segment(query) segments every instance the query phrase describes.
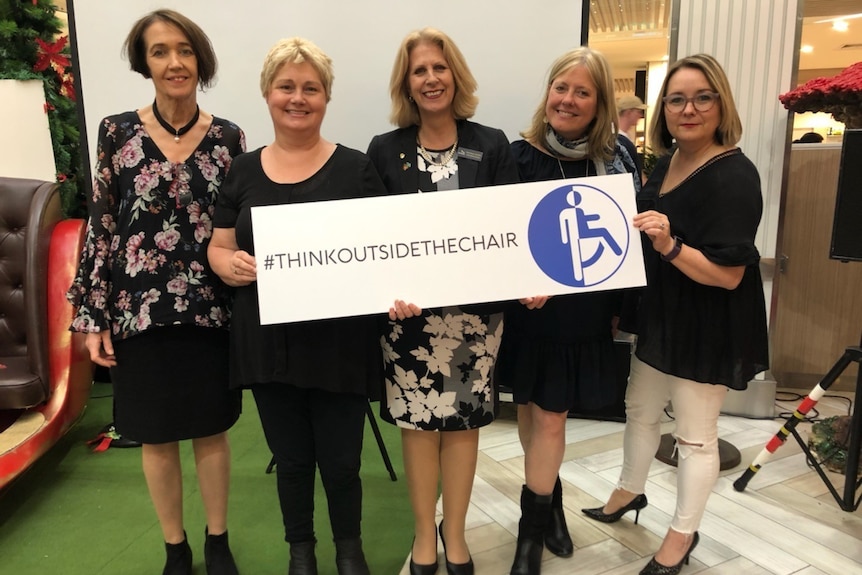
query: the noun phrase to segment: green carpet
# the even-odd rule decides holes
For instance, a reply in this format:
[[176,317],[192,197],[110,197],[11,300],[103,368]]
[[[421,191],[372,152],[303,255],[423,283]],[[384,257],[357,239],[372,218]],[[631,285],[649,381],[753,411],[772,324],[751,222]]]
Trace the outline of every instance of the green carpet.
[[[110,449],[102,454],[91,453],[85,442],[96,435],[111,418],[111,385],[96,384],[85,414],[76,426],[26,473],[0,493],[0,573],[7,575],[158,575],[165,559],[162,538],[141,471],[139,449]],[[230,432],[233,464],[229,516],[231,546],[242,575],[286,574],[288,561],[288,545],[284,541],[274,476],[263,473],[270,459],[251,393],[245,392],[242,417]],[[370,427],[366,425],[362,470],[364,494],[363,511],[363,536],[365,552],[373,575],[397,575],[408,553],[412,538],[412,520],[403,473],[399,430],[383,421],[379,426],[399,480],[391,482]],[[184,464],[185,522],[194,555],[196,575],[204,575],[203,546],[205,521],[194,472],[194,461],[190,442],[183,442],[181,449]],[[315,500],[318,561],[321,575],[335,575],[334,553],[325,500],[318,476]]]

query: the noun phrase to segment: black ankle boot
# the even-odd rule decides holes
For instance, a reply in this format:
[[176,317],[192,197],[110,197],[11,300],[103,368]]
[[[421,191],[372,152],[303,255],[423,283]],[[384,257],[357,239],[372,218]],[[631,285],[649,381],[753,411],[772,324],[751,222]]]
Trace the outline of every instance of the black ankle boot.
[[550,518],[544,534],[544,542],[549,551],[555,555],[562,557],[569,557],[573,555],[573,543],[567,528],[562,502],[562,488],[560,479],[557,477],[552,497],[550,513]]
[[544,534],[549,520],[552,495],[538,496],[525,485],[522,487],[521,502],[522,517],[519,522],[519,531],[515,556],[510,575],[540,575],[541,569],[542,552],[544,547]]
[[192,553],[186,537],[181,543],[175,544],[165,543],[166,553],[167,556],[162,575],[192,575]]
[[336,554],[336,565],[338,575],[371,575],[363,552],[361,538],[357,537],[356,538],[348,539],[335,540]]
[[318,575],[316,558],[314,549],[316,544],[316,538],[308,541],[290,543],[290,560],[289,564],[288,575]]
[[226,531],[220,535],[210,535],[206,527],[205,532],[206,538],[204,551],[205,557],[206,571],[208,575],[239,575],[238,570],[228,544],[228,533]]

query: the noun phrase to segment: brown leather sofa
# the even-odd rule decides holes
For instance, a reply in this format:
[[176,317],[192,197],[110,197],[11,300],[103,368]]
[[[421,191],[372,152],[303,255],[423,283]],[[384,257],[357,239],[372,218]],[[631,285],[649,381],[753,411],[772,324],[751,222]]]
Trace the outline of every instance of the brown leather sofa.
[[47,400],[50,392],[50,378],[47,327],[47,271],[51,235],[55,226],[62,218],[60,197],[57,185],[40,181],[12,178],[0,178],[0,364],[6,367],[0,368],[0,409],[23,409],[35,406]]
[[17,478],[60,439],[81,416],[88,400],[93,371],[83,334],[71,333],[69,328],[74,312],[65,295],[75,275],[82,247],[85,226],[83,220],[62,219],[60,198],[57,185],[40,181],[0,177],[0,491]]

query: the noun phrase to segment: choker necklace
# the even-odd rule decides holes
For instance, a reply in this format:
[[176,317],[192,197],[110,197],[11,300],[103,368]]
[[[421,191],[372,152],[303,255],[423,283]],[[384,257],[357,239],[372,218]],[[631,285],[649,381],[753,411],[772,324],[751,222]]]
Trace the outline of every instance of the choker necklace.
[[441,166],[449,164],[455,155],[458,145],[457,137],[452,147],[447,150],[438,154],[438,158],[435,160],[431,154],[421,143],[417,137],[417,142],[418,150],[423,159],[430,164]]
[[200,116],[199,106],[196,104],[196,110],[191,120],[185,125],[178,129],[175,128],[164,119],[159,112],[157,106],[155,99],[152,106],[152,110],[156,119],[161,126],[167,131],[174,134],[175,143],[180,141],[180,137],[190,131],[192,127],[196,124]]

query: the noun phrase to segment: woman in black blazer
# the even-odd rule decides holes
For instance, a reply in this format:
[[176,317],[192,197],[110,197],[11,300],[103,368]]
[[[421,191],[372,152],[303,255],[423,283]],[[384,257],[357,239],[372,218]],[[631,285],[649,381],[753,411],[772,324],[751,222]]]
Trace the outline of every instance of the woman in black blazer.
[[[447,573],[458,575],[473,574],[474,566],[463,534],[476,466],[479,428],[494,420],[496,399],[491,379],[502,332],[501,314],[490,314],[481,305],[464,308],[456,306],[424,310],[412,303],[396,299],[381,338],[385,370],[385,388],[381,417],[401,428],[405,470],[415,521],[415,536],[410,563],[410,575],[433,575],[437,569],[437,528],[435,520],[438,482],[442,480],[442,504],[445,523],[441,520],[439,534],[443,542]],[[390,81],[392,108],[390,119],[400,129],[374,137],[367,152],[390,194],[440,191],[518,182],[518,173],[504,132],[468,121],[476,109],[476,83],[458,47],[443,32],[427,28],[409,34],[400,46]],[[457,281],[457,278],[434,278],[440,281]]]

